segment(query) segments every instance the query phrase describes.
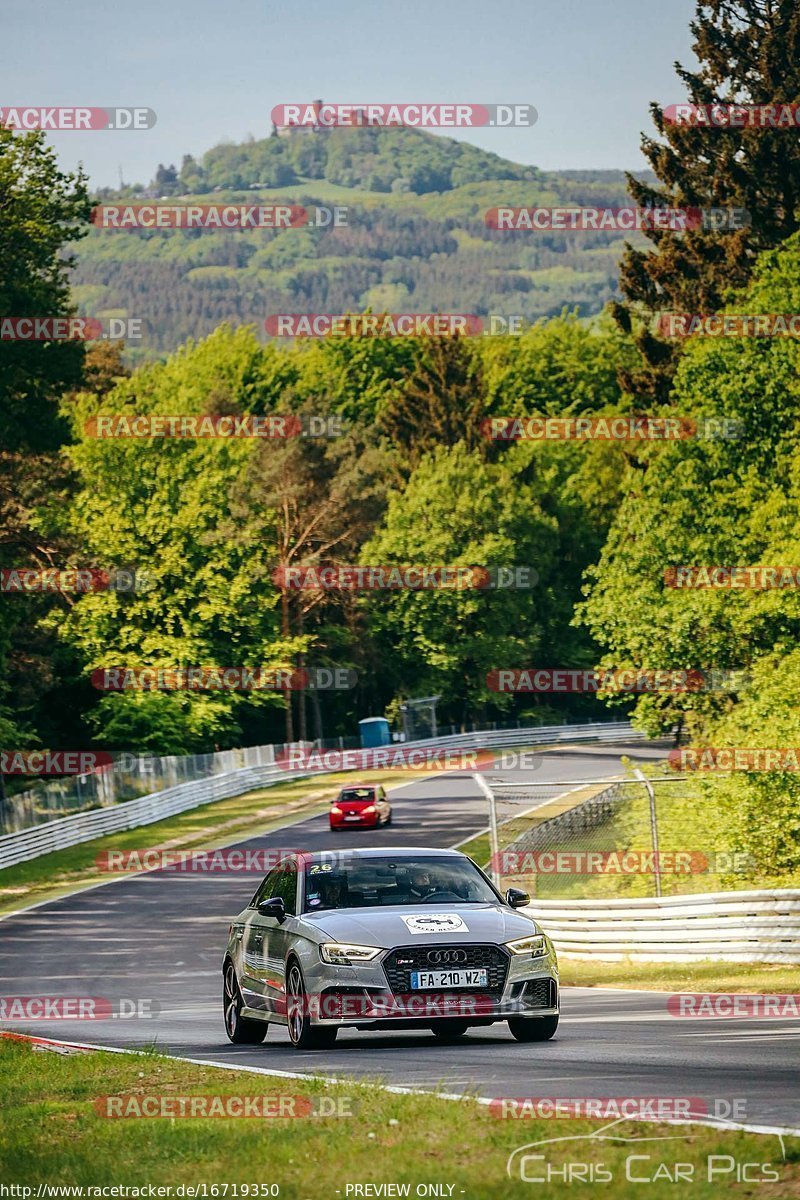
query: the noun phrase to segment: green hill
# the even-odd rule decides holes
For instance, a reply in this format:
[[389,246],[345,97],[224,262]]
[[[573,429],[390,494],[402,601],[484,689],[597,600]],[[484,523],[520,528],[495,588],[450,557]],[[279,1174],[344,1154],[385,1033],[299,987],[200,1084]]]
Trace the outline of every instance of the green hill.
[[143,340],[129,349],[133,360],[165,354],[189,337],[202,337],[222,322],[261,325],[270,313],[359,311],[367,307],[392,311],[448,311],[521,315],[527,322],[558,313],[567,305],[588,317],[616,293],[617,264],[624,235],[601,233],[502,233],[485,227],[485,210],[500,205],[622,205],[627,199],[623,172],[546,172],[511,162],[471,145],[416,130],[336,129],[324,132],[300,131],[211,148],[199,162],[185,155],[180,169],[160,166],[152,184],[99,193],[98,200],[172,198],[182,203],[290,201],[300,204],[347,205],[347,224],[341,228],[223,231],[176,230],[94,231],[80,245],[73,280],[78,304],[87,315],[125,315],[143,320]]

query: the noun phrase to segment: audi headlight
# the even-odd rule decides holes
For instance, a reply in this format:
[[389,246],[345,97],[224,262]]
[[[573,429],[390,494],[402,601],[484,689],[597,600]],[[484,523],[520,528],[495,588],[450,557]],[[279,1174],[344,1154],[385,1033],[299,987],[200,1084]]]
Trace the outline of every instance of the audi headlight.
[[377,811],[374,805],[367,805],[362,811],[363,815],[367,815],[373,814]]
[[505,943],[506,947],[515,955],[529,954],[533,957],[539,957],[547,954],[548,950],[547,941],[544,935],[534,935],[525,938]]
[[319,946],[321,960],[327,963],[335,965],[354,965],[372,960],[381,953],[381,947],[334,943],[324,943]]
[[339,806],[334,804],[331,808],[330,812],[336,815],[341,815],[343,811]]

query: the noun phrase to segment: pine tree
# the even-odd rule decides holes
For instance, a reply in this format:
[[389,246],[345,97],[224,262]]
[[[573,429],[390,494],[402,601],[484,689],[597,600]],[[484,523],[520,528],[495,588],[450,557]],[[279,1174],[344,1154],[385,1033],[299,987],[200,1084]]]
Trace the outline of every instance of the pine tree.
[[[625,389],[665,401],[679,348],[656,337],[647,325],[654,312],[714,313],[724,304],[731,290],[746,285],[759,252],[778,244],[800,227],[800,141],[796,127],[717,127],[671,124],[664,109],[655,102],[650,109],[660,140],[644,135],[641,147],[659,182],[655,185],[628,175],[629,190],[637,205],[661,208],[740,208],[750,213],[750,225],[731,233],[697,228],[682,233],[649,229],[645,235],[654,245],[648,252],[628,247],[621,263],[620,286],[628,304],[615,306],[615,315],[624,329],[635,325],[643,361],[641,369],[621,379]],[[791,105],[800,102],[800,6],[797,0],[710,0],[698,4],[691,28],[699,70],[692,72],[674,64],[693,104]]]

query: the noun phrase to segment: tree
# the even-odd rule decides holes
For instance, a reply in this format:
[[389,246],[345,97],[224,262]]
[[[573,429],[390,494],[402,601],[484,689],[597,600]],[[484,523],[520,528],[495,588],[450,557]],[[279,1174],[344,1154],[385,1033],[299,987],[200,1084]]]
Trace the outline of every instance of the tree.
[[[68,424],[59,417],[58,404],[61,394],[81,383],[84,366],[84,344],[79,341],[22,341],[0,339],[0,567],[52,566],[66,549],[54,531],[50,516],[69,496],[70,484],[58,450],[68,436]],[[0,313],[5,317],[64,317],[74,314],[67,279],[74,260],[65,250],[87,231],[90,206],[84,174],[60,172],[55,155],[40,132],[17,134],[0,126]],[[46,735],[70,722],[47,720],[46,694],[58,679],[60,664],[39,628],[39,620],[54,604],[51,598],[36,595],[6,597],[0,608],[0,712],[11,695],[22,725],[40,726]]]
[[[778,244],[800,227],[800,142],[791,128],[714,128],[668,124],[662,107],[654,103],[650,109],[659,139],[644,136],[642,150],[659,181],[657,185],[628,174],[630,194],[639,205],[663,208],[744,208],[750,215],[750,225],[734,233],[695,229],[680,233],[653,229],[644,234],[654,246],[649,252],[628,247],[621,263],[620,285],[627,302],[615,311],[627,329],[641,317],[636,336],[643,357],[642,368],[623,378],[627,390],[665,401],[680,349],[655,336],[648,327],[649,316],[660,311],[716,313],[733,289],[746,285],[759,252]],[[800,9],[794,0],[706,0],[697,4],[696,16],[691,25],[699,68],[695,73],[675,64],[693,105],[726,104],[764,105],[800,103]]]
[[[62,173],[58,168],[55,152],[48,147],[41,132],[16,134],[0,126],[0,201],[4,218],[0,222],[0,311],[4,317],[60,317],[74,314],[67,277],[75,259],[64,251],[87,232],[90,206],[84,173]],[[62,443],[68,429],[58,418],[58,400],[63,392],[78,385],[83,374],[84,346],[80,341],[4,340],[0,340],[0,444],[8,451],[52,451]]]
[[555,521],[543,512],[535,487],[517,477],[511,454],[499,464],[486,463],[479,454],[460,444],[438,447],[421,461],[402,491],[392,492],[384,521],[361,552],[363,565],[404,564],[438,566],[532,566],[539,576],[535,587],[518,589],[454,588],[373,592],[363,602],[392,689],[408,695],[414,690],[442,693],[444,708],[460,720],[476,712],[508,705],[509,697],[491,692],[485,676],[497,668],[526,666],[544,643],[545,631],[542,615],[557,542]]
[[470,451],[485,443],[481,429],[484,402],[480,358],[462,337],[423,338],[419,359],[409,376],[381,407],[378,414],[378,428],[402,454],[411,467],[417,465],[423,456],[439,445],[453,445],[461,441]]
[[[245,472],[232,485],[229,536],[233,545],[241,537],[271,545],[268,561],[271,570],[357,561],[359,549],[375,526],[384,507],[388,466],[385,450],[373,444],[369,430],[357,425],[340,437],[292,437],[281,443],[263,443],[252,457]],[[297,668],[323,664],[333,642],[349,656],[356,642],[335,626],[353,624],[352,600],[345,594],[311,590],[292,591],[280,588],[281,636],[287,645],[294,638],[298,646]],[[293,405],[293,416],[307,423],[324,415],[312,398]],[[292,693],[286,693],[286,742],[294,741]],[[299,739],[306,739],[305,694],[298,692]],[[316,721],[322,720],[315,703]],[[339,660],[336,666],[350,665]]]
[[[692,339],[678,367],[673,394],[676,410],[700,421],[724,416],[739,424],[736,439],[689,439],[650,447],[646,472],[631,470],[623,483],[624,494],[598,565],[588,572],[587,599],[579,615],[605,651],[602,666],[615,667],[753,671],[766,655],[781,659],[800,642],[800,607],[797,590],[700,590],[667,586],[666,571],[677,566],[791,564],[800,561],[800,512],[798,408],[800,404],[800,353],[796,339]],[[652,732],[664,732],[681,718],[697,737],[711,733],[724,713],[749,701],[746,695],[706,692],[653,694],[639,700],[636,719]],[[785,246],[762,255],[747,293],[733,302],[738,312],[796,312],[800,303],[800,235],[795,235]]]
[[[287,667],[298,646],[282,641],[277,610],[278,596],[268,572],[277,523],[269,513],[257,532],[245,529],[232,539],[230,496],[259,445],[254,438],[94,438],[86,423],[99,414],[212,414],[270,411],[280,402],[287,371],[280,351],[259,346],[250,330],[221,328],[203,343],[188,345],[170,359],[121,381],[103,398],[82,392],[69,404],[76,442],[69,452],[81,486],[65,521],[91,564],[140,571],[149,586],[130,593],[85,593],[57,623],[62,640],[80,654],[87,674],[99,667],[183,666]],[[181,692],[162,702],[113,693],[97,711],[96,738],[119,737],[122,729],[135,731],[139,744],[151,744],[146,723],[152,717],[154,730],[169,730],[170,746],[176,731],[197,749],[212,740],[229,744],[238,737],[240,711],[249,718],[255,710],[281,705],[278,692]],[[175,709],[184,714],[175,726]]]
[[159,195],[172,195],[177,194],[179,187],[178,173],[174,164],[167,167],[163,164],[159,163],[154,180],[154,185]]

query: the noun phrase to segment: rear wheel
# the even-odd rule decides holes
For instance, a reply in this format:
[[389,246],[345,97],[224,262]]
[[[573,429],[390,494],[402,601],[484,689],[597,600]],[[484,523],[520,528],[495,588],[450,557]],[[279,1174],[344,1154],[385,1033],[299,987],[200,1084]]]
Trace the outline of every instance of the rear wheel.
[[556,1032],[560,1018],[556,1015],[547,1017],[533,1018],[513,1018],[508,1021],[509,1028],[514,1038],[521,1042],[538,1042],[550,1040]]
[[243,1002],[233,963],[229,961],[225,967],[223,979],[223,1004],[225,1028],[229,1040],[235,1044],[259,1044],[263,1042],[268,1030],[268,1022],[241,1017]]
[[336,1041],[338,1027],[330,1026],[315,1027],[311,1024],[308,1001],[302,974],[299,965],[292,961],[288,971],[286,992],[287,1002],[287,1025],[291,1044],[298,1049],[322,1049],[331,1047]]
[[435,1022],[431,1025],[431,1029],[437,1040],[443,1043],[454,1043],[459,1041],[464,1035],[468,1028],[467,1022],[454,1020],[443,1020]]

